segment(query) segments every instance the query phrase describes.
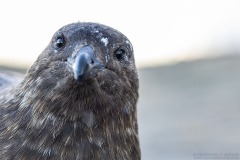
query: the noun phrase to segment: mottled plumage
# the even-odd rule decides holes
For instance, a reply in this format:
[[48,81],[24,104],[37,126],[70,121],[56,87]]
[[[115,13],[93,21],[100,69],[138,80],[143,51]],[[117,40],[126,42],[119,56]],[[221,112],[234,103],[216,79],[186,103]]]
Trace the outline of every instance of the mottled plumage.
[[[55,33],[50,43],[31,67],[22,81],[19,85],[10,91],[1,92],[0,105],[0,160],[7,160],[15,159],[20,160],[41,160],[45,159],[58,160],[140,160],[140,151],[138,137],[138,130],[136,112],[136,105],[138,97],[138,77],[135,65],[132,46],[128,39],[118,31],[104,25],[93,23],[74,23],[65,26]],[[3,79],[0,78],[0,88],[4,86]]]

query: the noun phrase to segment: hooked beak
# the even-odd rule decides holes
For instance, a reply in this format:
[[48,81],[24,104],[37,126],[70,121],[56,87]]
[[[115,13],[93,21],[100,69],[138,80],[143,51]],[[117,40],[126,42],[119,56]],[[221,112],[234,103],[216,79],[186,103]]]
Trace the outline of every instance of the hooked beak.
[[74,79],[78,81],[81,81],[87,79],[94,78],[97,74],[99,72],[103,70],[104,69],[104,65],[96,59],[96,56],[92,47],[87,45],[83,47],[76,53],[75,59],[72,66],[74,74]]

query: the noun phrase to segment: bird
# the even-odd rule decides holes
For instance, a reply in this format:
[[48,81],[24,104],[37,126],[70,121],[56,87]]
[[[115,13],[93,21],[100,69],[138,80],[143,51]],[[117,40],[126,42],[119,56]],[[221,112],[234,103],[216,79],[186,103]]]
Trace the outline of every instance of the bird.
[[0,160],[141,160],[141,155],[138,132],[137,113],[137,103],[139,95],[139,81],[137,69],[135,64],[133,46],[127,37],[119,31],[103,24],[90,22],[76,22],[64,26],[55,32],[50,42],[37,59],[21,79],[19,75],[3,73],[0,75]]

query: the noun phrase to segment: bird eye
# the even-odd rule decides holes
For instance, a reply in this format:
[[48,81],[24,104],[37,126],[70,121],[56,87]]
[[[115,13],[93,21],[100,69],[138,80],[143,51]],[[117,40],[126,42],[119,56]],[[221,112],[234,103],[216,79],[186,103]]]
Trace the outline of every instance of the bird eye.
[[121,47],[122,48],[117,49],[115,53],[117,59],[120,61],[126,60],[127,56],[127,52],[126,49]]
[[61,48],[65,45],[65,41],[63,36],[58,36],[55,41],[54,43],[54,47],[57,49],[60,49]]

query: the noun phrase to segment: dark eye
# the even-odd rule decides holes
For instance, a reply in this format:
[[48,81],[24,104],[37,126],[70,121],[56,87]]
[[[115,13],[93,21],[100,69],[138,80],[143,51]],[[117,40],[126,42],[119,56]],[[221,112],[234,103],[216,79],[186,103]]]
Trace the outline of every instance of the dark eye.
[[122,48],[117,49],[115,53],[116,57],[119,61],[122,61],[127,59],[127,50],[126,49],[121,47]]
[[58,36],[55,41],[54,43],[54,47],[57,49],[61,49],[65,44],[65,41],[63,36]]

